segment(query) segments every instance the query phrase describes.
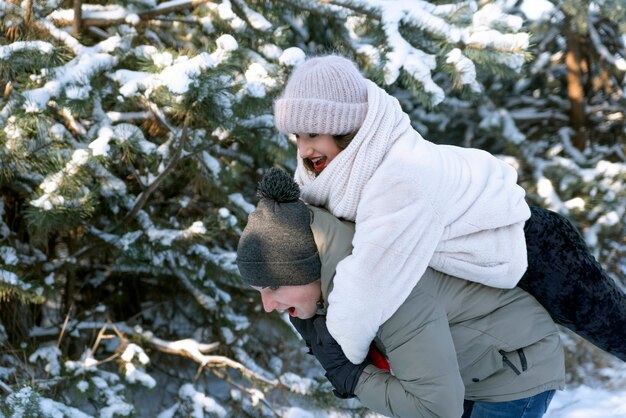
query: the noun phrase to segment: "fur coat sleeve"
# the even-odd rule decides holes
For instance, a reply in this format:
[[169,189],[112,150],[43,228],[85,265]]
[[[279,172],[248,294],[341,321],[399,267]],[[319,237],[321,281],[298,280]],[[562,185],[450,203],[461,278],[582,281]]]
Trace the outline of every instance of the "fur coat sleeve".
[[356,213],[356,228],[353,240],[353,253],[337,265],[334,290],[329,301],[328,328],[341,344],[347,357],[356,365],[363,360],[378,329],[400,306],[429,266],[454,276],[506,288],[514,287],[526,268],[526,255],[523,228],[527,213],[523,190],[517,186],[506,188],[505,184],[515,184],[515,170],[483,151],[462,150],[449,149],[407,136],[397,141],[385,159],[363,189]]

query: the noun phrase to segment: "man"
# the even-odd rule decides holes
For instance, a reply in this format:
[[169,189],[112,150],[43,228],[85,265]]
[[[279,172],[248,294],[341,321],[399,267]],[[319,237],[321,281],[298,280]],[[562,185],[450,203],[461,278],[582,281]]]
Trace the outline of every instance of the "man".
[[[326,328],[324,317],[336,267],[341,260],[352,252],[351,240],[354,233],[354,224],[337,219],[325,210],[305,205],[299,198],[299,188],[289,175],[273,168],[264,177],[259,186],[260,201],[249,219],[238,246],[238,265],[243,279],[260,293],[266,311],[286,311],[324,369],[337,394],[342,397],[357,396],[364,405],[375,411],[389,416],[410,417],[542,417],[554,393],[564,387],[564,358],[557,328],[545,310],[530,296],[520,289],[501,290],[459,279],[428,269],[404,303],[379,329],[375,341],[376,349],[384,354],[390,369],[369,359],[358,365],[351,364]],[[373,288],[369,294],[375,299],[378,290]]]

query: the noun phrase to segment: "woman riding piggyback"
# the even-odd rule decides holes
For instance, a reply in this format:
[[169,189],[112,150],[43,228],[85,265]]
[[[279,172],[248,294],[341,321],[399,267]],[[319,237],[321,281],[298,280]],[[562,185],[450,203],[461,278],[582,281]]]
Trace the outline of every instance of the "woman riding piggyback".
[[[327,315],[327,327],[352,363],[358,364],[364,359],[377,330],[402,304],[428,267],[450,275],[494,287],[509,288],[519,285],[537,298],[557,321],[621,358],[626,360],[626,298],[588,252],[581,237],[567,221],[555,213],[537,208],[530,209],[525,200],[525,192],[517,183],[517,172],[512,166],[482,150],[435,144],[426,140],[415,130],[397,100],[361,74],[352,62],[340,56],[333,55],[308,59],[296,67],[275,106],[275,123],[279,131],[296,136],[299,157],[295,177],[306,203],[327,208],[333,215],[356,223],[352,253],[338,264]],[[598,309],[577,317],[580,304]],[[613,317],[621,328],[607,327],[603,317]],[[589,317],[600,319],[596,324],[589,324]]]
[[[353,241],[354,253],[339,263],[328,318],[328,328],[341,345],[349,359],[355,363],[361,363],[378,327],[391,316],[404,301],[428,266],[451,275],[493,286],[510,288],[515,286],[526,269],[526,252],[523,227],[531,212],[524,200],[525,191],[516,184],[517,174],[512,167],[481,150],[436,145],[423,139],[413,128],[396,99],[362,76],[351,62],[341,57],[312,58],[296,68],[275,108],[276,127],[283,132],[296,134],[300,158],[295,177],[302,190],[302,197],[307,203],[325,207],[338,217],[357,222]],[[335,146],[333,136],[355,134],[348,146],[342,150]],[[348,318],[359,318],[362,326],[354,327],[355,321],[342,321]],[[313,166],[313,173],[304,165]]]

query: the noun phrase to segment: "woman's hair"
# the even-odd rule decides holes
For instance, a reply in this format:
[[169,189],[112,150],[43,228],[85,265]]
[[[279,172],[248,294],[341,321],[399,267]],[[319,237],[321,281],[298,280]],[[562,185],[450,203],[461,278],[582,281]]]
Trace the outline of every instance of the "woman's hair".
[[[343,151],[350,143],[356,135],[358,131],[355,131],[347,134],[337,135],[332,135],[333,138],[338,148]],[[311,173],[316,173],[313,167],[313,163],[310,160],[305,158],[303,162],[304,167]]]

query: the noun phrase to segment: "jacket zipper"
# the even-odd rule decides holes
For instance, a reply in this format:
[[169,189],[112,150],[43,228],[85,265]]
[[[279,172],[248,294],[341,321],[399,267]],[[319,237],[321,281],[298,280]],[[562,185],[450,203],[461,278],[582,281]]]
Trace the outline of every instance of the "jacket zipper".
[[520,358],[521,363],[522,367],[522,371],[526,371],[527,369],[527,362],[523,349],[518,349],[517,352]]
[[505,350],[499,350],[499,353],[502,355],[503,361],[506,364],[517,374],[515,375],[520,375],[521,373],[517,367],[509,360],[504,351]]

